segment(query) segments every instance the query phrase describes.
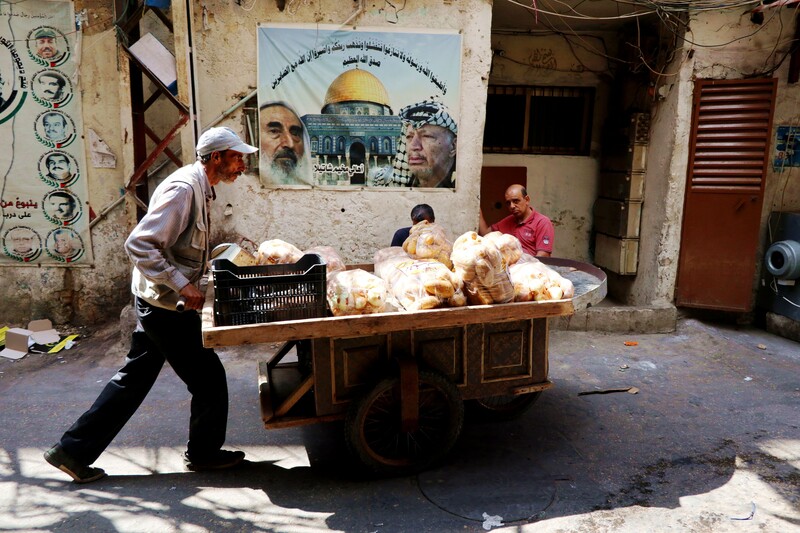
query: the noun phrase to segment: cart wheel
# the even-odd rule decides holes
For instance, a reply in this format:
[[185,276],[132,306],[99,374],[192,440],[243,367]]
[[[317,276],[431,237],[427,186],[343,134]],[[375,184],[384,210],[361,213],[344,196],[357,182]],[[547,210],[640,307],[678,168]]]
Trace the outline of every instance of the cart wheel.
[[472,400],[467,402],[467,415],[470,420],[485,422],[511,420],[520,416],[530,408],[537,400],[541,394],[541,391],[531,393],[518,395],[504,395]]
[[359,401],[354,403],[347,416],[345,429],[348,446],[357,459],[375,473],[386,475],[408,475],[425,469],[444,457],[454,445],[462,429],[464,414],[464,404],[456,387],[442,375],[428,371],[419,371],[419,421],[417,429],[408,433],[401,429],[400,381],[398,377],[384,379]]

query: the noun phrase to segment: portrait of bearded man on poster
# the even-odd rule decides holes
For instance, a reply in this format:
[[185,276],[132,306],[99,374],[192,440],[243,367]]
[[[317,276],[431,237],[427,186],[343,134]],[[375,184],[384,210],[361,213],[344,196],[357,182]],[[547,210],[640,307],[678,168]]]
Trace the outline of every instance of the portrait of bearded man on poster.
[[310,144],[307,129],[298,115],[291,106],[284,102],[277,101],[262,105],[259,111],[260,143],[260,155],[259,170],[263,180],[271,184],[307,185],[311,183]]
[[456,153],[458,127],[447,107],[441,102],[434,100],[425,100],[401,109],[399,116],[402,122],[402,130],[392,172],[376,178],[375,185],[416,187],[425,188],[455,188]]

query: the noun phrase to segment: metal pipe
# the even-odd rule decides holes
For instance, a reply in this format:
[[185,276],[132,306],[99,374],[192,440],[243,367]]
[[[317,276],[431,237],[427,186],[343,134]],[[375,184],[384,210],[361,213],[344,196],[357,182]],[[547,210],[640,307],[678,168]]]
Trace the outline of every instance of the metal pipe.
[[250,93],[246,96],[241,99],[235,104],[219,115],[203,128],[203,131],[208,128],[213,126],[217,124],[229,115],[235,111],[250,99],[257,94],[257,88]]
[[131,197],[140,208],[146,211],[148,207],[143,201],[130,191],[126,190],[125,193],[111,203],[104,207],[89,224],[89,229],[93,228],[99,221],[107,216],[110,211],[125,200],[126,196],[130,195]]
[[127,191],[117,199],[110,204],[104,207],[97,215],[89,224],[90,229],[93,227],[111,211],[115,207],[125,200],[125,198],[128,193]]

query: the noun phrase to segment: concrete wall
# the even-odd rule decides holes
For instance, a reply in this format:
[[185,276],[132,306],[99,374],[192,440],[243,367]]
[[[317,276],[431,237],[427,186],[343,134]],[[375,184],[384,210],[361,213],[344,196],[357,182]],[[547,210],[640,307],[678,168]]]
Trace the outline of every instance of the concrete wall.
[[[119,309],[130,300],[129,281],[129,263],[121,247],[133,219],[124,202],[112,209],[90,230],[95,264],[91,267],[45,267],[33,266],[0,268],[0,297],[4,303],[0,308],[0,325],[25,326],[30,319],[49,318],[55,323],[93,323],[117,315]],[[117,47],[115,33],[108,23],[115,18],[108,1],[97,0],[76,3],[76,12],[85,7],[89,15],[89,24],[83,33],[80,49],[81,60],[79,73],[83,114],[83,137],[88,139],[88,129],[93,129],[110,147],[118,157],[117,169],[92,168],[87,140],[85,144],[87,166],[85,170],[89,185],[89,203],[94,213],[100,213],[107,206],[119,199],[123,178],[122,162],[119,158],[126,135],[120,124],[120,79],[117,70]]]
[[607,51],[616,47],[616,39],[612,34],[582,34],[586,48],[572,46],[560,36],[552,35],[540,36],[496,34],[492,36],[492,48],[495,52],[490,78],[490,84],[507,85],[527,85],[596,87],[596,93],[591,150],[588,156],[514,155],[496,154],[484,154],[484,166],[523,166],[527,168],[528,191],[535,208],[552,219],[555,227],[554,256],[590,261],[590,244],[592,224],[592,210],[598,188],[599,153],[602,141],[601,132],[607,112],[610,85],[597,73],[608,72],[608,59],[588,50]]
[[[334,0],[289,2],[282,13],[275,2],[248,2],[249,10],[230,0],[208,0],[202,3],[177,0],[171,4],[176,37],[173,44],[158,36],[178,58],[179,99],[194,108],[201,129],[256,88],[256,25],[261,22],[341,24],[349,19],[352,26],[380,28],[437,28],[461,30],[463,47],[457,191],[279,190],[263,188],[255,175],[243,175],[234,186],[220,186],[213,216],[213,241],[223,242],[245,237],[257,243],[270,238],[280,238],[303,248],[324,244],[337,247],[348,262],[371,262],[375,250],[388,245],[396,228],[409,224],[410,209],[422,201],[434,206],[438,219],[454,237],[477,228],[482,142],[486,88],[491,59],[490,40],[491,4],[483,0],[448,2],[410,0],[396,16],[388,5],[363,1],[345,2]],[[124,241],[135,222],[135,205],[128,199],[110,210],[92,229],[93,250],[96,260],[94,268],[4,267],[0,297],[17,305],[4,305],[0,314],[0,324],[23,325],[33,318],[50,318],[56,323],[89,323],[118,316],[119,310],[129,302],[130,264],[122,249]],[[88,169],[91,206],[97,214],[116,200],[134,170],[133,159],[131,109],[127,61],[118,55],[115,33],[110,24],[117,16],[104,0],[76,2],[76,11],[86,8],[90,23],[84,32],[81,83],[84,114],[84,135],[92,127],[110,146],[118,158],[117,169]],[[173,148],[188,162],[193,160],[194,131],[187,125]],[[173,116],[167,106],[153,108],[157,115],[164,108],[164,120],[148,117],[148,125],[161,134]],[[239,110],[219,123],[245,132]],[[160,27],[149,14],[142,23],[143,33]],[[195,94],[189,92],[190,66],[194,68]],[[195,62],[189,63],[189,40]],[[185,31],[189,23],[193,29],[190,35]]]
[[[763,25],[752,24],[748,15],[735,10],[699,13],[692,17],[686,39],[698,44],[684,43],[672,64],[665,69],[663,99],[654,103],[641,231],[638,275],[634,277],[609,277],[609,293],[630,304],[639,305],[673,302],[676,284],[688,156],[694,79],[739,79],[756,75],[779,78],[770,151],[770,160],[774,157],[775,131],[778,125],[798,125],[800,92],[797,86],[787,84],[789,59],[778,65],[790,46],[795,24],[795,10],[773,10],[767,10]],[[756,261],[760,268],[765,247],[767,217],[772,210],[800,210],[800,187],[796,178],[797,169],[775,172],[770,164],[767,172],[761,225],[762,243],[755,257],[741,259]],[[755,279],[741,281],[755,284]]]
[[[347,262],[371,262],[375,251],[388,245],[396,228],[409,225],[409,212],[415,204],[425,202],[433,207],[439,221],[453,237],[477,228],[482,138],[487,80],[491,56],[489,41],[491,6],[487,2],[474,0],[451,3],[410,0],[398,15],[396,25],[390,8],[382,3],[326,1],[289,3],[282,13],[273,2],[256,2],[251,11],[245,11],[233,2],[216,0],[192,5],[193,12],[189,14],[193,29],[198,116],[203,127],[255,88],[257,71],[256,62],[255,29],[258,22],[341,24],[356,13],[356,8],[363,4],[349,24],[360,27],[383,28],[436,28],[461,30],[463,49],[456,191],[444,190],[411,191],[407,190],[285,190],[264,188],[254,174],[240,177],[234,185],[217,187],[218,196],[214,214],[214,234],[218,239],[227,240],[245,237],[257,243],[267,239],[283,239],[303,249],[316,245],[331,245],[338,249]],[[221,123],[243,132],[241,117],[237,111]],[[191,139],[184,137],[184,151],[190,149]],[[223,213],[227,205],[231,205],[228,216]]]
[[[528,167],[528,184],[535,206],[555,221],[557,255],[589,261],[591,210],[597,191],[598,155],[609,92],[605,79],[591,71],[606,71],[605,61],[576,47],[573,52],[559,37],[491,35],[491,4],[483,0],[448,2],[409,0],[396,19],[383,2],[291,1],[282,13],[273,2],[256,2],[248,12],[229,0],[208,0],[204,3],[173,1],[172,13],[176,28],[175,53],[178,59],[180,100],[192,105],[188,79],[189,36],[193,45],[196,113],[202,128],[256,87],[255,27],[260,22],[340,24],[349,19],[360,27],[460,29],[463,36],[461,102],[459,132],[458,187],[456,191],[280,190],[263,188],[254,174],[241,177],[234,186],[220,186],[214,214],[214,238],[218,243],[246,236],[257,243],[268,238],[281,238],[304,248],[323,243],[338,247],[348,262],[370,261],[375,250],[387,245],[395,229],[406,224],[412,205],[429,202],[453,237],[477,227],[481,165]],[[697,14],[691,18],[689,40],[703,44],[733,43],[721,48],[685,45],[667,70],[665,98],[654,105],[642,227],[639,275],[619,281],[622,295],[628,303],[640,305],[673,301],[678,260],[694,77],[740,78],[777,64],[787,51],[794,26],[794,10],[768,12],[761,29],[736,11]],[[135,210],[130,202],[121,202],[92,226],[93,251],[96,261],[93,268],[9,267],[2,269],[0,324],[22,325],[32,318],[50,318],[55,322],[89,323],[114,317],[130,299],[128,288],[130,265],[123,251],[123,242],[135,222]],[[491,83],[594,86],[598,89],[591,155],[584,157],[482,155],[486,86]],[[121,188],[133,171],[130,108],[126,60],[118,60],[115,33],[108,23],[116,16],[104,0],[76,1],[76,10],[87,8],[90,24],[83,32],[81,82],[85,137],[90,128],[96,131],[118,156],[116,169],[87,168],[92,209],[98,214],[119,199]],[[800,184],[793,169],[780,174],[769,169],[761,230],[770,210],[800,210]],[[799,91],[786,83],[788,58],[773,73],[780,79],[774,125],[798,124]],[[535,68],[541,49],[553,54],[559,70]],[[187,126],[179,138],[183,154],[193,154],[194,134]],[[600,34],[590,38],[611,55],[615,53],[613,40]],[[239,110],[221,122],[243,133],[244,129]],[[518,62],[492,59],[492,48]],[[190,36],[183,31],[189,21],[194,31]]]

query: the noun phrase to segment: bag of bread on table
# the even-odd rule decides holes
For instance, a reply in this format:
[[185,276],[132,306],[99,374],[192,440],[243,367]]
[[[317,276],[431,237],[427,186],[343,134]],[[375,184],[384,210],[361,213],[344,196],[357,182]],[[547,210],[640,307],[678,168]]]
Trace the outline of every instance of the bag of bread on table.
[[410,256],[406,253],[402,247],[395,246],[380,249],[374,254],[373,261],[373,268],[375,275],[385,280],[391,286],[395,276],[401,275],[395,266],[401,263],[411,260]]
[[482,304],[505,303],[512,301],[514,296],[513,287],[509,278],[505,262],[499,249],[489,240],[482,238],[473,230],[460,236],[454,243],[451,258],[457,275],[463,280],[464,290],[469,304]]
[[523,254],[519,261],[509,267],[509,274],[513,284],[515,301],[546,301],[568,299],[574,297],[574,287],[571,281],[529,254]]
[[466,305],[466,299],[459,278],[443,264],[434,260],[415,260],[411,259],[399,260],[395,257],[384,262],[380,271],[383,277],[389,284],[390,293],[402,309],[409,311],[447,307],[454,307]]
[[504,233],[497,231],[493,231],[483,236],[483,238],[495,244],[500,251],[505,261],[507,266],[509,266],[517,262],[523,254],[523,250],[520,241],[513,235]]
[[326,276],[329,281],[335,273],[346,270],[346,265],[337,251],[332,246],[315,246],[304,251],[303,254],[318,254],[326,264]]
[[257,250],[256,259],[259,265],[290,264],[298,262],[303,257],[303,252],[295,246],[287,242],[277,239],[263,241]]
[[449,239],[445,230],[441,225],[424,220],[413,225],[410,229],[409,236],[403,243],[403,248],[409,256],[415,259],[432,259],[440,262],[452,270],[452,264],[450,259],[450,255],[452,251],[452,243]]
[[386,281],[362,269],[354,269],[335,272],[332,276],[328,276],[327,289],[327,298],[329,306],[334,316],[341,316],[377,313],[385,311],[388,293]]

